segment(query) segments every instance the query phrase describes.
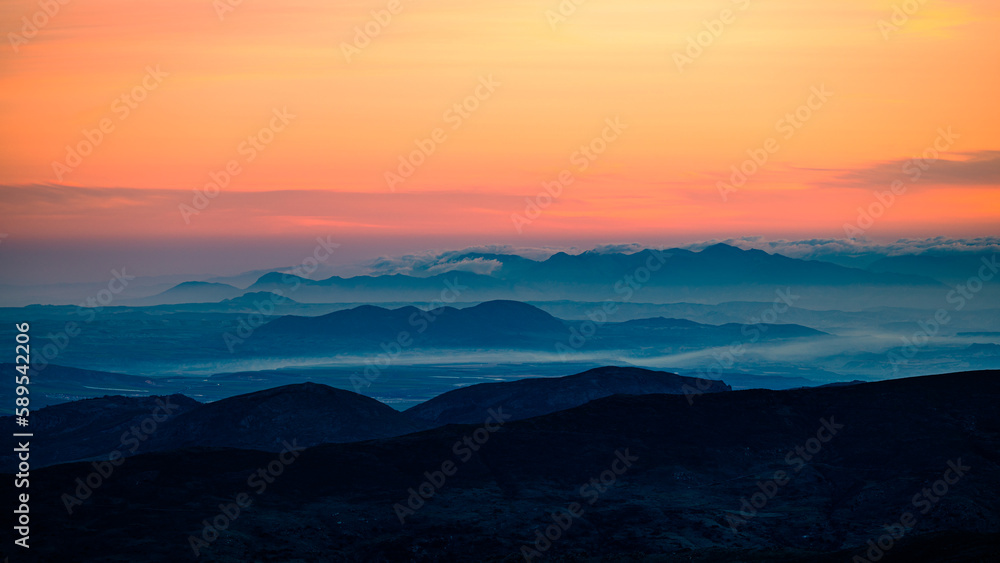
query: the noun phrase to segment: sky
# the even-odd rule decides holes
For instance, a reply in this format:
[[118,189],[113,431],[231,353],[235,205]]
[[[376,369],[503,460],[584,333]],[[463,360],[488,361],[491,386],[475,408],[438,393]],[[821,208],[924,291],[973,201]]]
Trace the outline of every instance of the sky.
[[1000,73],[1000,4],[990,0],[862,1],[817,4],[791,0],[504,0],[385,0],[322,2],[318,0],[89,0],[1,1],[0,16],[0,266],[9,274],[23,264],[62,282],[125,260],[146,261],[149,274],[270,266],[311,248],[317,235],[341,240],[346,258],[485,244],[550,246],[634,242],[658,245],[750,236],[795,239],[995,236],[1000,217]]

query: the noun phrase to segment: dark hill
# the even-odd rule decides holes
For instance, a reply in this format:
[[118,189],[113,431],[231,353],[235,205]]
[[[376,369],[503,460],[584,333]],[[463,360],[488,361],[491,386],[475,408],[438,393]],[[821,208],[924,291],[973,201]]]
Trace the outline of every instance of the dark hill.
[[480,423],[490,409],[503,408],[515,420],[542,415],[582,405],[593,400],[617,394],[645,395],[658,393],[683,394],[687,391],[720,392],[732,390],[724,382],[704,380],[699,388],[699,379],[632,367],[602,367],[571,376],[552,378],[533,378],[507,382],[478,384],[450,391],[405,411],[407,415],[441,425],[452,423]]
[[[201,559],[215,561],[521,561],[521,545],[531,545],[574,502],[584,509],[536,561],[692,561],[845,562],[864,554],[902,514],[910,513],[915,523],[879,561],[989,561],[995,556],[1000,517],[1000,374],[992,371],[788,391],[740,391],[697,396],[692,404],[679,395],[616,395],[553,414],[507,423],[466,457],[459,447],[483,428],[478,425],[457,425],[387,440],[318,446],[301,453],[258,495],[246,479],[279,458],[273,453],[232,450],[191,450],[140,455],[130,459],[85,503],[68,516],[58,493],[90,468],[76,463],[33,471],[31,518],[46,525],[32,528],[32,548],[21,561],[98,560],[113,552],[123,560],[158,561],[192,559],[189,536],[200,536],[205,526],[237,493],[248,493],[253,503],[202,549]],[[401,525],[396,508],[432,477],[436,483]],[[456,464],[451,477],[435,477],[448,460]],[[13,479],[3,478],[2,495],[14,496]],[[940,487],[930,503],[921,491]],[[615,463],[627,452],[630,466]],[[745,507],[755,497],[759,508]]]
[[[134,397],[112,396],[82,400],[50,406],[32,413],[30,419],[34,443],[41,445],[31,452],[31,461],[33,467],[93,458],[106,460],[113,450],[118,450],[125,456],[141,451],[150,451],[131,439],[125,444],[122,437],[134,427],[140,428],[145,421],[147,430],[153,422],[157,431],[174,418],[198,407],[202,404],[184,395],[175,394],[168,396]],[[7,471],[15,467],[17,461],[14,455],[5,450],[0,457],[0,468]],[[14,429],[14,416],[2,417],[2,426],[6,429]]]
[[148,297],[136,300],[134,303],[138,305],[156,305],[190,303],[213,303],[240,296],[244,291],[229,284],[191,281],[179,284],[161,293]]
[[149,449],[167,450],[188,447],[225,447],[280,451],[284,440],[297,440],[297,444],[303,447],[326,443],[340,443],[398,436],[426,428],[427,425],[413,422],[407,416],[376,400],[352,392],[314,383],[303,383],[237,396],[206,404],[177,418],[151,439]]
[[253,344],[260,348],[274,348],[276,342],[293,346],[343,346],[348,345],[377,348],[380,343],[397,341],[404,332],[416,345],[441,347],[460,346],[483,346],[494,347],[528,345],[540,345],[551,346],[554,339],[565,338],[569,331],[562,321],[536,307],[515,301],[493,301],[463,309],[444,307],[426,311],[410,306],[392,310],[370,305],[365,305],[316,317],[287,316],[275,320],[260,328],[254,335]]
[[496,300],[466,308],[442,307],[426,311],[411,306],[394,309],[365,305],[316,317],[287,316],[276,319],[258,329],[243,348],[246,353],[272,357],[293,354],[315,354],[377,350],[385,343],[405,342],[404,348],[451,348],[524,349],[563,352],[621,349],[664,352],[680,351],[728,345],[753,335],[764,340],[829,336],[823,332],[800,325],[788,324],[755,325],[749,334],[746,326],[733,323],[716,326],[680,319],[643,319],[618,323],[602,323],[577,345],[573,335],[588,331],[584,321],[564,321],[532,305],[516,301]]

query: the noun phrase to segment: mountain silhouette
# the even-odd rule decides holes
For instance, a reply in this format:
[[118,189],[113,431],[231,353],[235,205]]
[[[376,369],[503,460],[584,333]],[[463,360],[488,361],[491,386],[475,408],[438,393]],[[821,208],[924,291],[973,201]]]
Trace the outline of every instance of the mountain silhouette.
[[137,305],[159,305],[193,303],[212,303],[236,297],[245,292],[229,284],[210,282],[190,281],[184,282],[153,296],[131,300],[130,303]]
[[542,342],[549,344],[555,339],[568,337],[569,332],[564,322],[533,306],[513,301],[494,301],[462,309],[443,307],[427,311],[410,306],[392,310],[370,305],[365,305],[316,317],[287,316],[272,321],[257,331],[253,340],[258,346],[281,347],[290,341],[295,345],[312,344],[317,341],[340,346],[354,341],[374,348],[383,342],[395,342],[401,333],[406,333],[414,342],[424,346],[516,346]]
[[[89,464],[66,464],[31,471],[32,493],[31,515],[47,525],[32,529],[32,548],[25,561],[75,560],[113,551],[124,560],[169,561],[192,556],[190,540],[242,492],[253,501],[234,518],[219,519],[218,540],[201,547],[206,560],[403,561],[494,561],[523,559],[522,546],[544,546],[546,560],[844,562],[863,556],[907,512],[915,523],[890,544],[885,561],[990,561],[1000,544],[1000,458],[1000,371],[962,373],[851,385],[782,391],[737,391],[699,395],[613,395],[567,410],[518,421],[508,420],[471,449],[466,441],[486,431],[484,424],[452,425],[395,438],[347,444],[319,445],[285,458],[274,452],[198,448],[133,456],[69,515],[58,492],[92,470]],[[247,479],[271,468],[266,487]],[[547,544],[538,537],[555,524],[559,530]],[[3,478],[3,494],[14,495],[14,478]],[[563,528],[571,503],[579,507]]]
[[147,450],[165,450],[189,447],[225,447],[275,451],[283,450],[285,441],[298,440],[297,444],[304,447],[320,444],[360,441],[404,435],[430,426],[415,422],[405,415],[378,401],[352,392],[314,383],[301,383],[233,397],[206,404],[177,417],[152,437]]
[[[499,349],[514,348],[557,351],[612,349],[666,349],[721,346],[746,338],[744,325],[732,323],[716,326],[675,319],[643,319],[618,323],[603,323],[584,338],[581,333],[583,321],[564,321],[532,305],[516,301],[496,300],[466,308],[442,307],[426,311],[411,306],[394,309],[365,305],[316,317],[285,316],[268,323],[256,331],[245,347],[246,353],[258,355],[311,354],[378,349],[401,341],[407,349],[464,347]],[[822,337],[828,334],[807,327],[787,324],[766,326],[758,331],[763,339]]]
[[[34,449],[31,454],[32,466],[36,467],[79,460],[94,459],[106,460],[115,450],[124,457],[140,451],[151,451],[143,444],[148,438],[150,429],[156,432],[178,416],[198,407],[202,404],[184,395],[177,394],[166,396],[134,397],[114,396],[89,399],[55,405],[40,409],[31,414],[31,426],[35,441],[44,442],[44,447]],[[4,451],[0,457],[0,470],[13,471],[17,466],[17,455]],[[14,417],[1,417],[5,427],[14,428]]]
[[[696,252],[684,249],[644,250],[629,254],[589,251],[578,254],[557,253],[544,260],[535,260],[515,255],[473,252],[449,254],[433,265],[416,269],[407,274],[380,274],[312,280],[274,271],[261,276],[247,291],[280,291],[304,302],[429,302],[437,300],[451,288],[460,288],[450,296],[467,301],[510,299],[523,301],[542,300],[556,293],[563,298],[587,301],[618,299],[640,289],[651,299],[662,301],[678,301],[694,296],[716,300],[759,300],[772,298],[775,288],[793,286],[809,293],[814,299],[824,297],[829,305],[848,295],[854,300],[884,304],[884,297],[901,301],[902,297],[890,288],[906,287],[921,291],[942,291],[946,287],[932,277],[892,272],[875,272],[818,261],[797,259],[758,250],[744,250],[720,243]],[[438,273],[441,269],[476,260],[488,260],[500,265],[487,274],[456,270]],[[858,285],[870,288],[875,292],[857,292]],[[384,266],[376,261],[375,269]]]
[[699,380],[695,378],[631,367],[601,367],[571,376],[552,378],[531,378],[508,382],[484,383],[453,390],[408,409],[405,414],[440,425],[447,424],[478,423],[490,409],[505,409],[512,421],[546,414],[582,405],[593,400],[617,394],[641,395],[659,393],[679,394],[690,393],[710,393],[730,391],[731,387],[720,381]]

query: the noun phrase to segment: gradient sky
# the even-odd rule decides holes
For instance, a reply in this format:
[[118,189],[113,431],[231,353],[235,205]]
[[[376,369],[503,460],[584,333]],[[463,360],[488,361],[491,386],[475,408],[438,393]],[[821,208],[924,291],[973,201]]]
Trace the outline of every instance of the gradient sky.
[[[67,242],[92,248],[122,240],[191,246],[200,241],[310,240],[321,234],[408,251],[425,242],[459,247],[484,243],[558,244],[588,241],[660,241],[752,235],[844,237],[844,227],[897,178],[907,189],[864,234],[873,237],[996,234],[1000,216],[1000,72],[1000,5],[993,0],[927,0],[908,20],[888,30],[896,1],[850,0],[820,4],[791,0],[588,0],[553,26],[559,0],[244,1],[220,16],[213,0],[71,0],[50,17],[37,16],[37,1],[0,1],[0,207],[0,244],[45,249]],[[447,136],[405,182],[390,190],[384,175],[439,127]],[[779,148],[742,188],[722,199],[717,184],[771,138]],[[516,229],[512,217],[565,169],[575,179],[537,219]],[[185,221],[179,208],[233,159],[241,170],[207,207]],[[628,127],[585,171],[570,159],[616,117]],[[59,175],[52,169],[105,118],[114,128],[77,167]],[[251,163],[239,147],[283,109],[295,116]],[[918,181],[911,181],[903,167],[951,129],[957,136]],[[401,7],[371,42],[346,59],[344,48],[379,10]],[[833,92],[788,138],[780,128],[782,117],[808,102],[814,87]],[[734,15],[681,70],[676,57],[726,8]],[[473,94],[486,76],[501,84],[458,125],[449,108]],[[142,85],[150,67],[169,74],[125,115],[119,97]],[[23,39],[24,18],[49,21]]]

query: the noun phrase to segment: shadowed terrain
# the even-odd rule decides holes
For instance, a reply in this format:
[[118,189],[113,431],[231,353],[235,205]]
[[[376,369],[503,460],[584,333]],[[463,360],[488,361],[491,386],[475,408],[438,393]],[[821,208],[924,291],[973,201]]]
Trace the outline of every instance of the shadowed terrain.
[[[69,516],[60,497],[92,469],[86,464],[66,464],[32,472],[32,514],[47,525],[33,534],[33,560],[71,560],[114,552],[122,560],[193,560],[190,536],[202,537],[206,524],[242,491],[252,500],[215,540],[199,548],[204,561],[522,561],[521,546],[534,546],[537,537],[574,503],[583,509],[537,561],[849,561],[908,511],[914,517],[913,528],[884,555],[883,561],[957,560],[986,561],[995,550],[1000,529],[1000,429],[1000,372],[972,372],[861,384],[782,391],[755,390],[704,394],[688,399],[679,395],[612,396],[545,416],[503,423],[467,453],[468,441],[487,425],[453,425],[398,438],[309,448],[280,469],[263,491],[247,479],[282,458],[276,453],[204,448],[145,454],[129,459]],[[426,482],[440,483],[427,498],[415,492]],[[436,476],[449,460],[455,466],[449,477]],[[759,507],[745,505],[759,492],[766,496]]]
[[[327,443],[344,443],[399,436],[458,422],[477,422],[489,408],[513,410],[512,419],[521,419],[582,405],[593,399],[617,394],[690,393],[729,391],[724,383],[635,368],[603,367],[572,376],[531,379],[474,386],[449,392],[429,402],[427,408],[400,412],[370,397],[316,383],[291,384],[202,404],[183,395],[143,397],[111,396],[65,403],[39,410],[34,416],[36,437],[46,445],[32,460],[34,467],[84,460],[105,460],[115,451],[126,457],[139,453],[195,447],[225,447],[280,452],[285,438],[293,435],[302,448]],[[13,471],[17,464],[15,453],[0,455],[0,470]],[[0,417],[4,426],[14,428],[14,417]]]
[[313,383],[303,383],[229,398],[207,404],[178,417],[151,438],[149,448],[161,450],[191,447],[226,447],[278,451],[284,448],[283,440],[295,438],[302,447],[326,443],[352,442],[397,436],[428,428],[428,424],[419,422],[376,400],[351,392]]
[[509,382],[479,384],[450,391],[405,411],[414,418],[439,424],[480,422],[484,413],[491,409],[505,408],[514,421],[550,413],[581,405],[593,400],[616,394],[641,395],[663,393],[674,394],[720,392],[732,390],[725,383],[630,367],[602,367],[572,376],[560,378],[535,378]]
[[[200,406],[200,403],[183,395],[176,394],[168,396],[134,397],[112,396],[77,401],[51,406],[35,412],[31,417],[32,431],[46,445],[32,452],[31,463],[35,468],[53,464],[93,458],[108,459],[109,454],[116,450],[126,457],[143,445],[137,435],[143,434],[142,427],[158,429],[176,417]],[[0,457],[0,470],[15,472],[17,464],[17,454],[5,450]],[[0,418],[5,429],[15,428],[13,416]]]

